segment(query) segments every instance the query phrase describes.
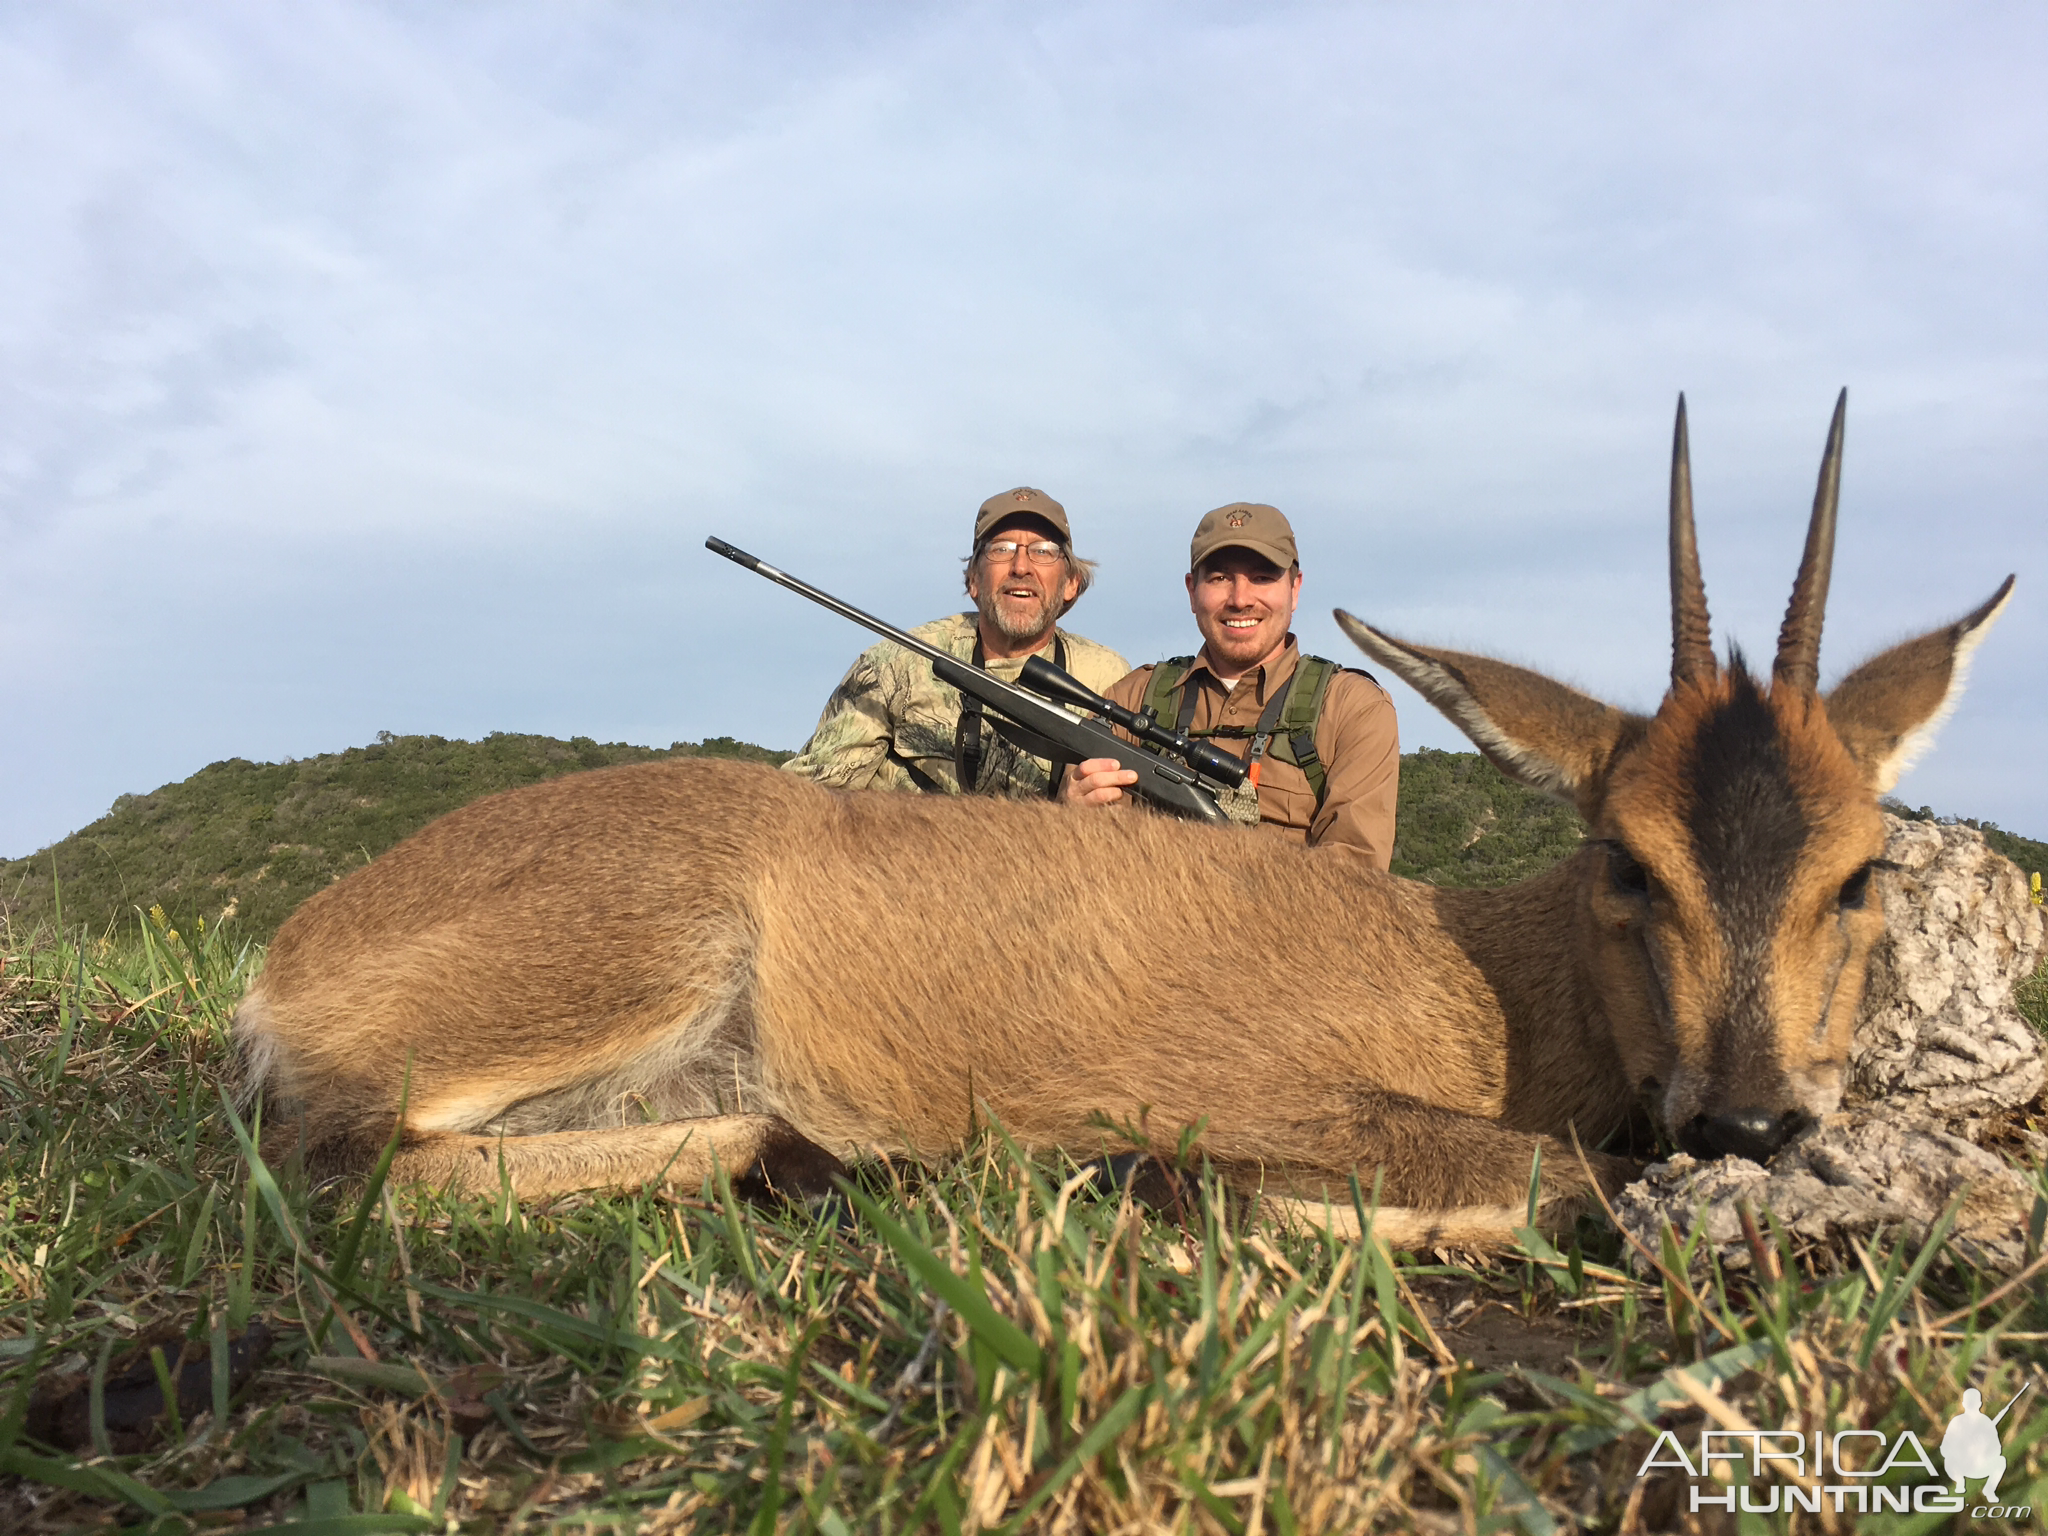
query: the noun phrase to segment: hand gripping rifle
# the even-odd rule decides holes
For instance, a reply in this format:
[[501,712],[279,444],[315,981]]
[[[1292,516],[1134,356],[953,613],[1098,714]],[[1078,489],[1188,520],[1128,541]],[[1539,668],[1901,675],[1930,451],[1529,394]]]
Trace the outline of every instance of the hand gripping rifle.
[[[1061,766],[1091,759],[1113,759],[1139,776],[1131,790],[1164,811],[1221,826],[1231,822],[1215,800],[1218,787],[1235,788],[1247,776],[1244,765],[1228,753],[1158,725],[1148,713],[1127,710],[1098,695],[1067,673],[1034,655],[1026,661],[1017,687],[804,582],[713,536],[706,539],[706,548],[928,659],[939,679],[976,698],[999,718],[992,722],[1005,737],[1026,752]],[[1103,725],[1076,715],[1065,704],[1101,715],[1172,756],[1137,749]]]

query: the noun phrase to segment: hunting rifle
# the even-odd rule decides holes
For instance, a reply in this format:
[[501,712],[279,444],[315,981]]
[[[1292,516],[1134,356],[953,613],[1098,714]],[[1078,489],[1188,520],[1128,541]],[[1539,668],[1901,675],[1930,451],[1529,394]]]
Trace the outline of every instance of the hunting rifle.
[[[1247,775],[1244,765],[1229,753],[1159,725],[1149,713],[1127,710],[1098,695],[1064,671],[1035,656],[1027,659],[1017,687],[826,593],[713,536],[706,540],[706,548],[928,659],[939,679],[974,697],[999,717],[992,722],[1005,738],[1032,755],[1050,760],[1057,768],[1090,759],[1111,759],[1139,776],[1131,790],[1160,809],[1192,819],[1220,825],[1231,823],[1216,801],[1216,789],[1238,787]],[[1103,725],[1077,715],[1061,705],[1071,705],[1104,716],[1170,756],[1136,748]]]

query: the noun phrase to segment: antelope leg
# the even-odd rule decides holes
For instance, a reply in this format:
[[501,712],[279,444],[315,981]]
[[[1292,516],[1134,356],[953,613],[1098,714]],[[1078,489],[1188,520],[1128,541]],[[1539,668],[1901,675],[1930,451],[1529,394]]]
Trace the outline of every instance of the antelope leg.
[[830,1193],[834,1176],[845,1172],[838,1160],[775,1116],[732,1115],[627,1127],[500,1137],[433,1132],[406,1141],[393,1161],[391,1177],[399,1182],[432,1184],[477,1193],[496,1191],[503,1177],[517,1198],[527,1199],[582,1190],[617,1190],[656,1187],[696,1189],[720,1166],[734,1179],[757,1179],[777,1194],[800,1197]]
[[1233,1145],[1224,1137],[1207,1138],[1203,1145],[1219,1163],[1252,1175],[1266,1194],[1297,1197],[1314,1206],[1324,1199],[1349,1210],[1351,1177],[1369,1194],[1377,1184],[1382,1207],[1447,1212],[1466,1208],[1509,1207],[1524,1217],[1534,1154],[1542,1152],[1541,1206],[1588,1193],[1592,1182],[1617,1191],[1636,1171],[1625,1159],[1589,1152],[1584,1166],[1569,1143],[1382,1090],[1362,1089],[1344,1093],[1323,1116],[1290,1127],[1287,1135],[1266,1146]]

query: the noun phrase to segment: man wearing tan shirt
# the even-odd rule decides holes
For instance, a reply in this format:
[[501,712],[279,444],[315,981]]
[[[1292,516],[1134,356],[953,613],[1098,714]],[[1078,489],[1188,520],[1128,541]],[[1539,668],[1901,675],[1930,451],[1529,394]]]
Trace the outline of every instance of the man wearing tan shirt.
[[[1150,707],[1159,719],[1252,762],[1252,778],[1224,802],[1232,818],[1310,846],[1355,846],[1383,870],[1391,863],[1399,766],[1398,730],[1392,700],[1368,674],[1302,656],[1290,628],[1302,583],[1295,538],[1286,517],[1272,506],[1240,502],[1216,509],[1201,519],[1191,545],[1187,592],[1203,645],[1199,656],[1138,668],[1111,687],[1106,696],[1128,708]],[[1080,805],[1115,804],[1137,776],[1107,758],[1080,763],[1062,785],[1061,799]]]

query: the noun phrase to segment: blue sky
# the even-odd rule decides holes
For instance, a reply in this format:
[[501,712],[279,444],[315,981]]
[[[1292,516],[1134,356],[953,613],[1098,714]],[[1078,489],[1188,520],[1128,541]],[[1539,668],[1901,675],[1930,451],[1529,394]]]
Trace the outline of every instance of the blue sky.
[[[1969,609],[2016,569],[2016,601],[1979,653],[1970,695],[1901,795],[2048,837],[2048,733],[2039,681],[2048,644],[2048,13],[2037,6],[1239,5],[385,6],[305,3],[0,8],[0,687],[0,855],[27,854],[140,792],[223,758],[309,756],[393,732],[525,731],[657,743],[721,733],[794,748],[865,634],[701,551],[712,532],[906,625],[952,610],[974,505],[1020,481],[1059,495],[1102,575],[1072,624],[1139,661],[1192,647],[1178,576],[1199,513],[1239,497],[1285,507],[1305,552],[1304,643],[1343,657],[1333,605],[1402,636],[1507,654],[1634,707],[1653,706],[1668,668],[1662,524],[1671,406],[1688,391],[1704,563],[1718,632],[1767,655],[1789,586],[1834,391],[1851,388],[1842,529],[1823,673]],[[1456,732],[1398,685],[1405,743],[1456,746]]]

